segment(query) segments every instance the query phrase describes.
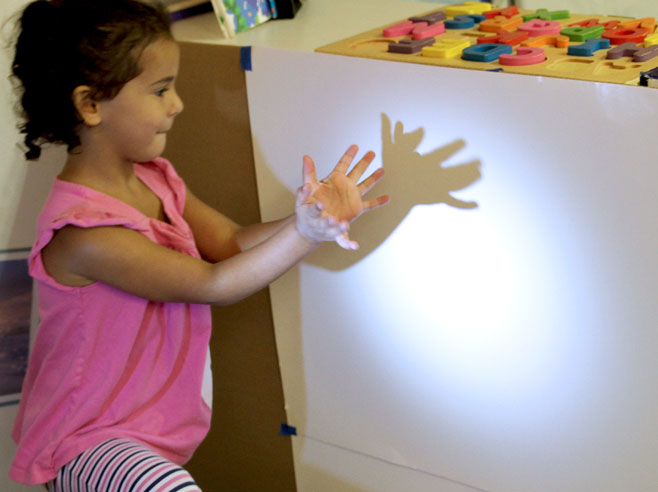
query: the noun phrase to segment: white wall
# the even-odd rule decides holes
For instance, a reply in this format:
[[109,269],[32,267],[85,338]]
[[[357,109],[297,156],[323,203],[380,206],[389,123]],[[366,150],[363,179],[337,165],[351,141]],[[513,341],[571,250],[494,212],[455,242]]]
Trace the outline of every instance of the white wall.
[[[49,150],[39,162],[26,164],[21,151],[16,144],[21,141],[13,109],[15,101],[11,83],[8,79],[12,54],[10,50],[5,48],[13,31],[10,24],[5,24],[6,20],[28,2],[24,0],[3,0],[0,4],[0,23],[2,23],[2,32],[0,56],[0,146],[2,158],[0,164],[0,251],[21,248],[29,248],[34,238],[34,229],[36,218],[46,196],[52,180],[63,163],[62,151]],[[40,487],[28,487],[17,484],[9,480],[7,472],[16,447],[10,437],[10,433],[17,409],[16,405],[0,407],[0,490],[4,492],[20,492],[44,490]]]
[[531,9],[546,8],[550,10],[557,10],[566,9],[574,13],[588,14],[615,15],[640,18],[654,16],[658,16],[658,3],[654,0],[552,0],[548,2],[544,0],[517,0],[516,4],[521,8]]
[[[22,141],[17,129],[17,122],[14,111],[15,99],[11,83],[8,79],[12,54],[9,49],[2,49],[0,56],[0,106],[2,110],[0,118],[0,142],[3,158],[0,162],[0,216],[4,217],[0,224],[0,250],[30,246],[33,239],[34,219],[38,214],[53,178],[62,162],[61,152],[51,150],[39,162],[26,164],[21,151],[16,144]],[[3,23],[27,2],[23,0],[5,0],[0,5],[0,18]],[[6,42],[11,39],[12,25],[8,23],[3,25],[2,34],[2,47],[6,47]]]

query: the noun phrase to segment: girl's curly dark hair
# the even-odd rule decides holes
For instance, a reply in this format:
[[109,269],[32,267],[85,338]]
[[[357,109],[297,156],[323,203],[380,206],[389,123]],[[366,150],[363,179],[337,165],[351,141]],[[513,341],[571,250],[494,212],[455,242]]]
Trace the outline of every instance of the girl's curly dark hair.
[[76,87],[87,84],[91,89],[91,97],[98,101],[114,98],[125,84],[141,72],[139,61],[142,51],[152,42],[162,38],[172,39],[169,14],[161,4],[143,2],[139,0],[35,0],[24,9],[18,21],[19,34],[16,41],[12,72],[19,89],[23,123],[20,128],[25,137],[26,159],[38,159],[43,143],[66,144],[69,152],[81,145],[77,130],[82,122],[73,103],[72,94]]

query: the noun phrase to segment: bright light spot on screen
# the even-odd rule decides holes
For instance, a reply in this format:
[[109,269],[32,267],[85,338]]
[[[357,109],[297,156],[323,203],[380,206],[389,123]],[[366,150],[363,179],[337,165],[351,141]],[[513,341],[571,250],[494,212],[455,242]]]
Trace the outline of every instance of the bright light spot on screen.
[[[537,420],[559,411],[583,384],[582,366],[588,364],[588,356],[582,352],[582,334],[573,332],[574,320],[588,310],[589,298],[571,294],[581,290],[573,276],[583,275],[579,270],[587,267],[586,262],[573,255],[577,248],[558,213],[549,209],[539,211],[507,203],[489,203],[477,210],[467,212],[443,206],[415,207],[377,257],[390,267],[375,288],[366,311],[379,313],[379,335],[375,343],[383,364],[390,364],[391,354],[395,352],[396,370],[407,375],[407,387],[401,389],[412,400],[423,394],[417,405],[452,405],[463,415],[471,411],[473,418],[518,420],[520,414]],[[437,402],[428,401],[428,395],[436,395]],[[546,218],[542,224],[536,221],[537,216]],[[375,282],[366,281],[371,289]],[[388,261],[380,255],[391,255]]]

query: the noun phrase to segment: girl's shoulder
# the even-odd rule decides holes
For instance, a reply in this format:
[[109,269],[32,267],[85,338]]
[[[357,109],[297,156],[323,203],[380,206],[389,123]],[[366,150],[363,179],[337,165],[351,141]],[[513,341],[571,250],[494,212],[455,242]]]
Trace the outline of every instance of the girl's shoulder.
[[[128,219],[141,218],[135,209],[123,202],[103,192],[83,184],[56,178],[53,183],[48,197],[39,216],[38,227],[45,226],[66,219],[93,221],[119,216]],[[163,158],[158,158],[152,161],[134,164],[135,172],[141,180],[163,199],[173,196],[184,195],[185,189],[185,184],[170,162]],[[92,224],[78,224],[83,226]]]
[[177,172],[172,163],[168,160],[162,157],[158,157],[151,161],[142,163],[136,163],[134,167],[136,172],[140,178],[146,175],[152,175],[157,176],[166,181],[169,185],[178,186],[184,186],[183,180]]
[[136,230],[146,230],[147,224],[125,204],[109,196],[80,184],[56,179],[38,219],[36,237],[28,259],[30,274],[36,279],[43,281],[59,290],[67,290],[72,287],[61,284],[50,275],[45,267],[42,254],[47,246],[52,242],[56,234],[70,226],[85,229],[103,226],[121,226]]
[[120,201],[106,194],[84,185],[56,178],[39,217],[38,226],[39,231],[52,227],[59,228],[53,224],[64,222],[71,223],[82,226],[91,226],[100,220],[120,216],[123,220],[130,219],[131,209]]
[[177,209],[182,212],[185,203],[186,193],[186,186],[184,181],[175,169],[171,162],[164,158],[160,157],[148,162],[135,164],[135,171],[139,178],[157,194],[164,203],[171,200]]

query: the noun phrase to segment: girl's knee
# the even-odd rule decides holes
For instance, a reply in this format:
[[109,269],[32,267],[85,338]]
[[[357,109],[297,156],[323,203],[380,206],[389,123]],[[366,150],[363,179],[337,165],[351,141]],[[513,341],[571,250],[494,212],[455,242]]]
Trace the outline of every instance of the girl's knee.
[[188,471],[181,467],[177,466],[171,470],[164,472],[157,480],[160,484],[153,484],[157,486],[150,489],[153,492],[202,492]]

